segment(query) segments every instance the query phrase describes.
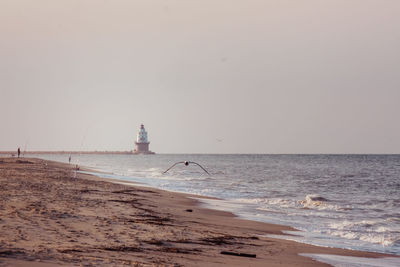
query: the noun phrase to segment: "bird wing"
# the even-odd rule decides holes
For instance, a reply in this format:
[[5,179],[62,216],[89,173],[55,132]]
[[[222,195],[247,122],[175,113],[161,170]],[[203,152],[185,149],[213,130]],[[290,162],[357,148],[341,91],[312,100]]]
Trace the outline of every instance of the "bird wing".
[[164,174],[170,170],[171,169],[178,164],[183,163],[185,162],[183,161],[179,162],[177,162],[175,163],[165,171],[162,173]]
[[191,162],[193,161],[189,162],[189,163],[193,163],[197,165],[201,168],[209,175],[211,174],[204,168],[199,164],[195,162]]

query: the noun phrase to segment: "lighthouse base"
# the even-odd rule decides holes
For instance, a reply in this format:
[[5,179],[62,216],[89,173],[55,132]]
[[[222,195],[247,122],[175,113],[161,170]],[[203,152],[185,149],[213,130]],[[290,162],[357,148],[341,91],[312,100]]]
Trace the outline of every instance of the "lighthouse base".
[[149,143],[151,142],[135,142],[136,148],[136,149],[131,152],[134,154],[155,154],[154,152],[150,151],[149,150]]
[[134,150],[133,149],[132,154],[143,154],[141,155],[146,154],[155,154],[155,152],[149,151],[140,151]]

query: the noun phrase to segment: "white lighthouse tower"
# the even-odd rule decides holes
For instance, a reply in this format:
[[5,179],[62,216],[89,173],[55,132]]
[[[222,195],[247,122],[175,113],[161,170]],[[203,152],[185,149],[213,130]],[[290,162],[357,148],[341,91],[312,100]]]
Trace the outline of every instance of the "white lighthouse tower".
[[142,123],[138,132],[136,142],[135,140],[136,149],[132,152],[135,154],[154,154],[154,152],[149,151],[149,146],[150,142],[148,140],[147,132],[145,129],[143,124]]

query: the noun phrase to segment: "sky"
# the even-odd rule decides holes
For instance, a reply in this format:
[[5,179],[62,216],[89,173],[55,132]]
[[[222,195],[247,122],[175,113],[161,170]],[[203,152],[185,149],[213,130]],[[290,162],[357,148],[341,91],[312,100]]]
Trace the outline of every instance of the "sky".
[[150,149],[158,153],[400,153],[400,1],[396,0],[179,0],[34,0],[0,0],[0,150],[15,150],[19,146],[24,150],[132,150],[140,124],[144,123],[150,139]]

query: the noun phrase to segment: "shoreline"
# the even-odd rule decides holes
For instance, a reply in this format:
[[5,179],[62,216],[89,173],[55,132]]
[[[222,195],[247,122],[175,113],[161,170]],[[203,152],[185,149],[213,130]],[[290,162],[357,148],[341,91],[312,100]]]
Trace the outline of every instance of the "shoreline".
[[[139,154],[132,151],[21,151],[21,155],[35,155],[35,154],[39,155],[44,154],[62,154],[66,155],[89,154],[124,154],[122,155],[130,154],[135,155]],[[0,151],[0,155],[3,156],[7,156],[16,157],[17,153],[17,151]],[[156,154],[154,153],[149,153],[152,154]]]
[[[281,234],[285,230],[295,230],[290,227],[242,219],[229,212],[203,208],[198,200],[191,198],[200,196],[161,190],[149,187],[118,183],[115,179],[103,178],[80,173],[74,178],[73,165],[31,158],[0,158],[1,199],[0,214],[0,266],[20,265],[45,266],[49,264],[80,265],[120,265],[127,264],[140,266],[165,265],[192,266],[266,266],[330,266],[298,254],[325,254],[376,258],[383,257],[396,257],[396,255],[321,247],[264,236],[270,234]],[[256,258],[240,257],[233,255],[222,255],[223,251],[256,255]]]

